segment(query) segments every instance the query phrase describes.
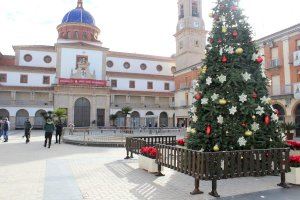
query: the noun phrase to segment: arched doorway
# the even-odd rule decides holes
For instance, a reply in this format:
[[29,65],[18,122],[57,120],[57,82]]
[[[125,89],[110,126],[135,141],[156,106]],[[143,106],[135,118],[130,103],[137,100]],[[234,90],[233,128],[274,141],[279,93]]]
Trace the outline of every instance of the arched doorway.
[[115,114],[117,115],[116,122],[116,126],[119,127],[124,127],[125,125],[125,118],[122,112],[120,111]]
[[0,109],[0,119],[3,119],[8,118],[9,120],[9,111],[5,109]]
[[35,113],[34,124],[34,128],[37,129],[43,129],[44,123],[45,125],[45,120],[42,114],[47,112],[44,110],[39,110]]
[[155,117],[153,112],[149,111],[148,113],[147,111],[145,118],[147,119],[145,120],[146,122],[145,126],[148,127],[154,127],[155,125]]
[[300,135],[300,104],[298,104],[295,110],[295,118],[296,132],[296,136],[299,137]]
[[168,127],[168,114],[166,112],[162,112],[161,114],[160,112],[159,122],[159,126],[162,127]]
[[90,125],[90,110],[91,108],[89,100],[85,98],[80,98],[76,100],[74,108],[74,121],[75,127],[89,127]]
[[23,109],[22,109],[18,111],[17,110],[16,117],[16,129],[22,129],[24,128],[24,124],[27,118],[29,118],[29,114],[28,111],[27,111]]
[[284,122],[285,120],[285,113],[284,109],[281,105],[277,104],[274,104],[273,107],[275,109],[278,111],[278,116],[280,121]]
[[139,112],[135,111],[131,113],[131,126],[132,128],[136,128],[140,126],[140,116]]

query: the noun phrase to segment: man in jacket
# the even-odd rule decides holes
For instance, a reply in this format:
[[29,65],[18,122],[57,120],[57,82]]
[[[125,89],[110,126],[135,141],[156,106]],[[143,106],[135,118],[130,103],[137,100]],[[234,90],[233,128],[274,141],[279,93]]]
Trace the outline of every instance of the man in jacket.
[[63,123],[62,125],[61,121],[59,121],[57,122],[55,128],[56,126],[56,142],[54,143],[59,143],[60,145],[62,133],[63,127]]
[[4,124],[4,120],[1,119],[0,122],[0,141],[3,134],[4,130],[3,132]]
[[9,118],[5,118],[3,127],[4,141],[4,142],[8,142],[8,132],[10,128],[10,123],[8,119]]
[[47,146],[47,142],[48,140],[48,147],[49,149],[51,145],[52,135],[55,129],[54,123],[53,123],[52,119],[48,118],[46,124],[44,126],[45,136],[45,140],[44,147],[46,147]]
[[30,142],[30,135],[32,127],[31,122],[30,124],[29,118],[27,118],[24,124],[25,134],[26,140],[26,144]]

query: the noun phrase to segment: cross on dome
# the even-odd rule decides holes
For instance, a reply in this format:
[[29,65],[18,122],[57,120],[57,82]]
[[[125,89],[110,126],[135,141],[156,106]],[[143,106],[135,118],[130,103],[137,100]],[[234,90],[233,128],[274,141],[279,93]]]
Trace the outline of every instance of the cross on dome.
[[83,6],[83,0],[78,0],[77,4],[77,8],[82,8]]

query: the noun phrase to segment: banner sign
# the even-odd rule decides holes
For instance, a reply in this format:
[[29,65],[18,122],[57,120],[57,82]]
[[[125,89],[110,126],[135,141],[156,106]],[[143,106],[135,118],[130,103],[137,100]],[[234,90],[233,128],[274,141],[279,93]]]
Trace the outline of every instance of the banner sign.
[[87,85],[101,87],[106,87],[107,85],[107,81],[103,80],[99,80],[85,79],[76,79],[70,78],[72,79],[63,78],[59,78],[59,84],[66,85]]

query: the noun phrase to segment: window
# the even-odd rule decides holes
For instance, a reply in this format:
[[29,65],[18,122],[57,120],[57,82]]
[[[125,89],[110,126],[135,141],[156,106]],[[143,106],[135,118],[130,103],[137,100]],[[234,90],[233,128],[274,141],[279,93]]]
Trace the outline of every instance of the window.
[[32,61],[32,55],[28,54],[24,55],[24,59],[27,63],[28,62]]
[[66,39],[70,39],[71,35],[70,31],[68,31],[66,37]]
[[79,38],[79,35],[77,31],[74,32],[74,37],[72,38],[77,39]]
[[50,76],[43,76],[43,84],[50,84]]
[[199,17],[198,8],[198,4],[196,0],[193,0],[192,5],[192,16],[195,17]]
[[278,52],[278,47],[274,47],[276,48],[272,48],[271,51],[271,60],[270,67],[278,67],[279,65],[279,61],[278,57],[279,59]]
[[179,44],[179,49],[183,49],[183,41],[180,41]]
[[135,88],[135,81],[130,81],[129,84],[129,88]]
[[85,32],[83,32],[83,40],[87,40],[87,33]]
[[117,87],[117,80],[111,80],[111,87]]
[[195,42],[195,47],[199,47],[199,41],[197,39]]
[[107,61],[107,67],[111,68],[112,66],[113,68],[114,63],[111,61]]
[[165,83],[164,86],[164,90],[169,90],[170,88],[170,84],[169,83]]
[[7,82],[7,74],[0,74],[0,82],[3,83]]
[[163,69],[161,65],[157,65],[156,69],[158,70],[156,71],[160,71],[159,72],[163,70],[161,69]]
[[20,83],[28,83],[28,75],[20,75]]
[[142,63],[140,66],[140,67],[142,70],[146,70],[147,66],[145,63]]
[[296,43],[296,50],[299,51],[300,49],[300,40],[297,40]]
[[48,55],[44,57],[44,62],[47,63],[51,63],[52,59],[50,55],[49,57]]
[[153,89],[153,82],[148,82],[147,85],[147,89]]
[[129,62],[125,62],[123,65],[125,69],[129,69],[130,67],[130,63]]
[[180,4],[179,9],[179,19],[185,18],[184,17],[184,8],[183,4]]

